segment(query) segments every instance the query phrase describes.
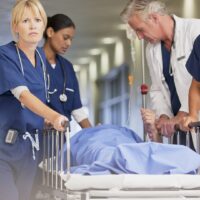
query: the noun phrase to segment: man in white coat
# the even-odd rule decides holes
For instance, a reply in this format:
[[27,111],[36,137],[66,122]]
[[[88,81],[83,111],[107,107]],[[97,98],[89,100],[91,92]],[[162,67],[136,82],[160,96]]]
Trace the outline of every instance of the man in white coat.
[[[150,73],[152,84],[150,90],[151,107],[156,113],[157,118],[156,127],[163,136],[170,137],[174,132],[174,125],[182,120],[188,113],[188,93],[192,78],[185,66],[187,60],[191,52],[195,40],[200,33],[200,20],[196,19],[186,19],[180,18],[174,15],[169,15],[165,4],[160,1],[150,0],[130,0],[129,2],[121,14],[123,21],[129,24],[135,32],[139,39],[143,39],[147,41],[146,54],[146,58]],[[142,109],[142,116],[144,117],[146,110]],[[144,123],[148,123],[148,117],[144,118]],[[151,128],[147,131],[151,132]]]

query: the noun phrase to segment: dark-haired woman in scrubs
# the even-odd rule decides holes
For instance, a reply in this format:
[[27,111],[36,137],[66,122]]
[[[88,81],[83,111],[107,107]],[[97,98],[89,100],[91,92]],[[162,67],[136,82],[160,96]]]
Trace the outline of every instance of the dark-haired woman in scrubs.
[[63,14],[57,14],[48,18],[47,28],[44,35],[45,39],[45,43],[43,48],[47,58],[48,85],[49,90],[48,94],[49,100],[49,106],[65,116],[70,120],[72,115],[76,121],[82,128],[86,128],[91,127],[91,124],[86,113],[85,112],[81,102],[78,82],[72,65],[70,61],[65,58],[61,56],[66,52],[71,45],[75,32],[75,25],[71,19],[67,16]]

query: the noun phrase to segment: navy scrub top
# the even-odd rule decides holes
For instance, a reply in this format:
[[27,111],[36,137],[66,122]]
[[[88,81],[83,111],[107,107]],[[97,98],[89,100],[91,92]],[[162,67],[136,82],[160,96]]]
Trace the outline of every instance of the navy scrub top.
[[[22,73],[18,55],[16,49],[15,42],[11,42],[7,44],[0,47],[0,132],[7,132],[8,129],[13,129],[17,130],[21,133],[25,133],[27,131],[31,132],[36,129],[43,129],[43,119],[28,109],[22,107],[21,103],[14,97],[10,90],[15,88],[19,86],[27,86],[31,93],[37,97],[44,102],[46,101],[45,92],[44,82],[44,78],[41,60],[37,52],[36,55],[36,67],[34,67],[28,59],[26,55],[19,49],[20,54],[24,70],[24,76]],[[45,61],[45,56],[42,50],[38,49],[44,61]]]
[[162,59],[163,61],[163,73],[170,92],[170,96],[172,111],[175,116],[176,116],[181,106],[180,102],[176,89],[174,81],[173,75],[170,74],[170,53],[165,47],[163,42],[161,42]]
[[[50,101],[48,104],[51,108],[64,115],[70,120],[71,120],[71,112],[76,109],[78,109],[82,107],[82,105],[80,97],[78,81],[76,77],[76,75],[72,65],[68,60],[59,55],[56,55],[56,66],[54,69],[47,60],[47,71],[49,78],[49,84],[48,82],[49,88],[49,97]],[[67,97],[67,101],[65,102],[61,102],[59,98],[60,95],[63,94],[63,88]],[[64,81],[66,81],[65,88],[65,90],[64,88]],[[65,78],[66,76],[66,80],[64,80]],[[65,72],[65,77],[64,75]]]
[[188,71],[193,77],[196,81],[200,82],[200,34],[196,39],[194,43],[193,48],[186,64],[186,67]]

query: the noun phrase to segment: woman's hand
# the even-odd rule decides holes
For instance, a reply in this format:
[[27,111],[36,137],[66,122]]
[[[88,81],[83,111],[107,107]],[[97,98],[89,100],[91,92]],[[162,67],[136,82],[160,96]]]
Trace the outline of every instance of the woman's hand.
[[189,125],[189,124],[193,122],[197,122],[199,120],[195,117],[193,117],[189,115],[188,116],[183,118],[180,124],[180,126],[181,130],[185,131],[189,131],[190,130]]
[[70,121],[68,119],[68,118],[63,115],[57,115],[54,120],[53,123],[53,127],[58,131],[64,131],[65,130],[65,126],[66,122]]
[[44,122],[44,127],[45,129],[49,129],[53,128],[53,126],[49,120],[45,119]]

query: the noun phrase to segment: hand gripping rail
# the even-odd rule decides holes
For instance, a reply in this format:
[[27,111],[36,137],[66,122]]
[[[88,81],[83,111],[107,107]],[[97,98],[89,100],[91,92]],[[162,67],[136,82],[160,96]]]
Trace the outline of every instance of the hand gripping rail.
[[[70,175],[70,128],[69,123],[68,121],[65,125],[65,131],[63,132],[56,131],[55,129],[51,128],[45,128],[44,132],[43,143],[43,164],[42,169],[43,167],[42,180],[43,186],[46,186],[53,189],[60,189],[62,192],[64,184],[62,180],[59,175],[61,171],[62,173],[67,167],[67,172],[68,178]],[[65,168],[64,165],[64,143],[68,144],[67,145],[67,159],[66,157],[67,162],[67,166]]]
[[[196,122],[193,122],[188,125],[188,126],[190,129],[190,131],[187,131],[186,134],[186,146],[190,147],[191,139],[190,140],[190,135],[189,135],[192,131],[192,129],[195,134],[195,141],[193,141],[197,144],[194,144],[196,151],[196,152],[200,154],[200,121]],[[176,124],[174,128],[175,128],[175,130],[177,133],[177,144],[180,144],[180,134],[181,130],[179,124]]]

